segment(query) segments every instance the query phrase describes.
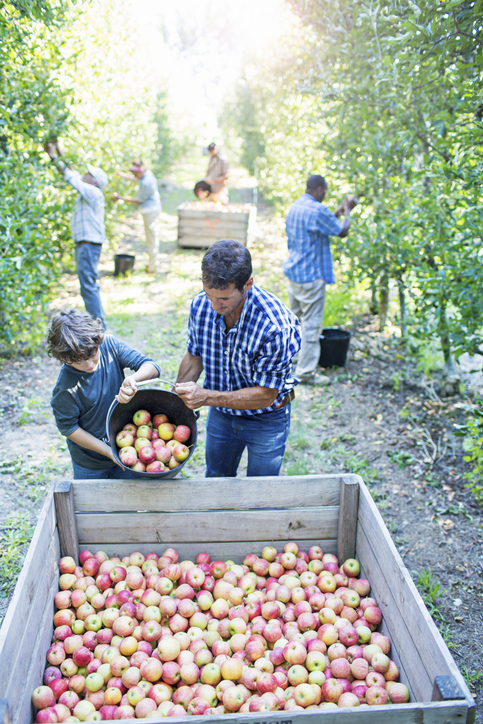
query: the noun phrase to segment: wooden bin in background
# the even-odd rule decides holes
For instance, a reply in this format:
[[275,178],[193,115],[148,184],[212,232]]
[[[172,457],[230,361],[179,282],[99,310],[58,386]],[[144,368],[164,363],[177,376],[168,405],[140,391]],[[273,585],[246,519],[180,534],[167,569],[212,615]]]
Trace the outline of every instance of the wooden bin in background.
[[[392,642],[391,656],[400,668],[400,678],[411,690],[411,703],[404,705],[375,706],[335,711],[282,711],[263,714],[263,722],[314,724],[473,724],[476,707],[464,680],[405,568],[366,486],[359,476],[342,474],[260,478],[172,479],[160,482],[99,480],[60,482],[46,500],[0,633],[0,724],[27,724],[35,720],[30,696],[41,682],[53,630],[54,596],[58,589],[58,559],[65,554],[77,557],[82,548],[124,556],[134,551],[162,553],[169,545],[177,549],[181,558],[192,558],[203,549],[215,558],[241,561],[248,552],[260,553],[264,546],[272,543],[279,548],[292,539],[304,550],[317,543],[326,552],[336,553],[341,561],[356,556],[384,615],[382,629]],[[260,724],[260,714],[212,716],[213,722]],[[189,716],[172,722],[188,721]]]
[[252,204],[229,204],[229,208],[238,206],[240,211],[223,211],[213,209],[214,204],[207,204],[207,209],[196,209],[190,208],[191,202],[185,202],[178,207],[178,246],[192,248],[207,248],[217,241],[225,239],[231,239],[241,242],[246,246],[251,239],[254,229],[256,218],[256,206]]

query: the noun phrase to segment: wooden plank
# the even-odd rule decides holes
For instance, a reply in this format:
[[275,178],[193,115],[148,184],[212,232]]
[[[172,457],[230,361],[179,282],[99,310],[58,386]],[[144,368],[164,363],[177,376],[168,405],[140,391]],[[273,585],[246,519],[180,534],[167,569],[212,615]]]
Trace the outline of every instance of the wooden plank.
[[[413,673],[411,681],[415,680],[415,692],[420,686],[421,694],[417,696],[423,700],[431,698],[435,675],[453,675],[464,692],[469,706],[474,706],[473,700],[466,684],[416,588],[366,487],[361,485],[359,501],[359,511],[357,545],[357,550],[364,563],[367,576],[373,585],[378,598],[378,602],[404,666]],[[431,682],[429,691],[421,685],[426,675]],[[415,660],[421,662],[425,672],[415,670]],[[418,651],[418,656],[414,657],[414,651]]]
[[60,545],[60,550],[61,556],[71,556],[78,562],[79,551],[74,504],[73,486],[71,481],[60,481],[56,486],[54,493],[54,498]]
[[198,542],[213,542],[214,536],[219,541],[233,542],[240,541],[257,541],[269,532],[275,540],[290,540],[294,537],[304,540],[317,538],[323,533],[328,539],[337,537],[338,521],[338,506],[327,508],[300,508],[277,510],[230,511],[174,513],[121,513],[115,514],[91,513],[82,513],[77,515],[77,525],[80,545],[95,539],[106,544],[110,544],[118,542],[135,543],[141,540],[164,542],[169,540],[181,543]]
[[[325,713],[321,710],[264,712],[258,715],[254,714],[243,715],[239,713],[209,717],[214,724],[320,724],[324,722],[328,724],[391,724],[467,724],[467,709],[463,703],[446,702],[442,704],[415,704],[376,706],[363,705],[356,708],[330,710]],[[192,720],[190,716],[184,717],[174,717],[169,720],[176,724],[186,724]],[[161,718],[149,720],[160,723],[165,721]]]
[[21,666],[17,666],[17,676],[20,680],[21,688],[20,697],[12,715],[12,724],[28,724],[35,721],[31,698],[33,690],[42,683],[43,673],[47,664],[46,654],[51,642],[53,631],[54,597],[58,589],[58,579],[53,580],[45,608],[38,611],[38,635],[31,640],[31,651],[30,660],[27,656]]
[[[223,239],[224,237],[220,236],[201,239],[195,236],[186,236],[177,240],[178,246],[184,248],[207,248],[218,241]],[[241,237],[230,233],[229,238],[239,242],[246,246],[247,242],[246,236]]]
[[[134,510],[176,512],[188,510],[224,510],[229,509],[250,510],[255,500],[257,509],[294,507],[339,506],[341,481],[351,476],[331,475],[314,476],[282,476],[278,478],[238,478],[229,480],[225,478],[211,478],[209,484],[210,495],[206,495],[207,483],[205,478],[168,479],[160,481],[126,480],[121,483],[113,480],[73,481],[75,511],[80,512],[106,511],[115,512]],[[267,537],[261,530],[261,537]]]
[[[274,544],[280,551],[288,540],[280,541],[266,540],[268,541],[258,541],[251,544],[229,543],[204,543],[180,544],[170,541],[161,545],[157,542],[136,543],[134,548],[145,555],[152,551],[162,554],[167,547],[174,547],[177,551],[181,560],[195,560],[197,554],[202,551],[210,554],[212,560],[232,560],[237,563],[241,563],[246,555],[250,552],[260,555],[263,547]],[[134,550],[133,544],[127,545],[123,542],[107,545],[96,540],[88,541],[80,548],[88,549],[93,553],[103,550],[111,556],[115,555],[122,557],[131,554]],[[299,545],[301,550],[307,551],[313,545],[321,545],[324,552],[337,554],[337,543],[336,539],[327,540],[319,539],[301,541],[297,539],[293,540]]]
[[357,521],[359,494],[359,486],[363,479],[356,475],[348,475],[341,481],[340,496],[338,539],[338,557],[341,565],[346,559],[355,557],[357,525]]
[[211,219],[205,216],[196,218],[187,218],[179,217],[178,229],[197,231],[205,230],[209,232],[217,232],[223,229],[246,229],[249,223],[249,219],[248,215],[237,215],[232,217],[222,216]]
[[11,600],[0,631],[0,697],[4,684],[8,680],[15,654],[23,635],[23,631],[29,619],[32,615],[32,605],[35,600],[40,602],[43,597],[42,609],[48,594],[54,573],[51,568],[44,569],[45,564],[49,557],[49,551],[53,551],[57,561],[59,557],[58,539],[55,534],[55,512],[52,492],[49,493],[40,513],[37,525]]
[[[24,696],[27,696],[29,703],[32,692],[40,683],[45,664],[45,655],[51,640],[54,609],[53,602],[54,595],[58,590],[58,573],[59,543],[56,535],[52,538],[49,550],[44,552],[41,568],[37,571],[37,589],[27,616],[22,619],[14,618],[19,627],[16,635],[9,639],[10,645],[4,653],[5,657],[5,666],[0,679],[0,691],[7,695],[11,709],[11,715],[14,722]],[[26,672],[29,666],[34,666],[35,672],[30,679],[34,682],[32,688],[26,687]],[[49,630],[45,633],[39,624],[46,608],[50,611],[49,618],[44,621]],[[44,640],[44,647],[35,655],[35,650],[36,643],[39,638]]]

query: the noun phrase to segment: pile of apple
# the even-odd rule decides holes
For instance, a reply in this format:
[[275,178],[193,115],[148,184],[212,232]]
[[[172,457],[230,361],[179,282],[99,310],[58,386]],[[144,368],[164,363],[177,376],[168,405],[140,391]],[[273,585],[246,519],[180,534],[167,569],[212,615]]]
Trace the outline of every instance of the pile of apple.
[[191,715],[262,712],[278,710],[330,709],[409,702],[409,690],[398,680],[399,670],[390,656],[390,639],[377,630],[382,618],[366,579],[358,578],[361,566],[352,558],[339,565],[336,556],[323,553],[319,546],[312,546],[307,554],[291,541],[279,552],[272,546],[265,547],[260,556],[250,552],[241,565],[221,560],[212,562],[208,553],[200,552],[195,561],[179,560],[177,551],[169,547],[161,556],[136,552],[122,559],[83,550],[79,567],[71,556],[60,559],[59,591],[55,597],[54,633],[42,685],[35,689],[31,700],[38,711],[35,722],[44,723],[153,718]]
[[189,447],[183,444],[190,439],[191,431],[187,425],[175,425],[170,422],[166,414],[155,414],[152,419],[150,413],[146,410],[139,410],[134,413],[132,421],[126,425],[116,436],[116,443],[120,461],[127,467],[139,472],[158,473],[174,469],[187,459],[190,452]]

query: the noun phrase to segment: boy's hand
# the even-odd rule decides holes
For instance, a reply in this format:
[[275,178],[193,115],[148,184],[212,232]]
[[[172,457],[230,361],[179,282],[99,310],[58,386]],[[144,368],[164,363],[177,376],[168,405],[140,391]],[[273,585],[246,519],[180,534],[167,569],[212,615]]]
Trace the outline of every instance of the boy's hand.
[[137,391],[137,383],[133,375],[125,378],[121,387],[118,394],[114,397],[119,403],[124,404],[128,402],[133,398]]

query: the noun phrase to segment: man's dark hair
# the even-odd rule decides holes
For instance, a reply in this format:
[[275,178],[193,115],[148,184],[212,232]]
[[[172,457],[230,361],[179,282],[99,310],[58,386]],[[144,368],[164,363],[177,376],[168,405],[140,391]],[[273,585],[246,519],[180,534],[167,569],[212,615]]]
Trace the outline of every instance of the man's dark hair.
[[74,308],[65,308],[53,316],[50,321],[47,332],[47,350],[49,355],[67,364],[77,363],[87,360],[94,356],[105,338],[105,333],[100,319],[94,319],[87,313]]
[[234,240],[221,240],[213,244],[204,255],[202,261],[202,281],[208,288],[225,289],[233,283],[238,291],[242,291],[244,286],[252,274],[252,262],[250,252],[242,243]]
[[313,192],[317,189],[322,186],[326,192],[328,186],[326,181],[324,177],[317,174],[313,174],[309,176],[307,183],[307,187],[306,185],[307,191]]
[[213,150],[216,148],[216,144],[213,142],[211,142],[208,146],[208,151],[212,151]]
[[209,192],[210,194],[212,189],[210,184],[209,184],[203,180],[201,180],[196,183],[194,187],[194,192],[196,196],[198,191],[200,190]]

